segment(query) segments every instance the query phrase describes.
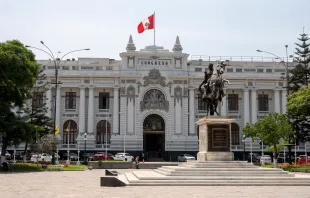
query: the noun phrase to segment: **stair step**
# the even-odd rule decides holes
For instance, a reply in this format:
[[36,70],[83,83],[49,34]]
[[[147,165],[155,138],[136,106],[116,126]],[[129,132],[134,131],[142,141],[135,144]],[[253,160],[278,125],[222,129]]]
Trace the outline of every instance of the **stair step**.
[[275,176],[284,177],[288,175],[287,173],[273,174],[243,174],[242,173],[234,174],[227,173],[223,174],[198,174],[182,173],[167,173],[164,175],[175,176],[219,176],[217,177],[224,176]]
[[301,183],[303,182],[295,183],[288,183],[284,184],[278,183],[271,183],[267,182],[261,183],[245,183],[247,182],[241,183],[220,183],[222,184],[214,183],[202,183],[198,182],[194,183],[174,183],[167,182],[163,183],[131,183],[127,186],[309,186],[309,183]]
[[[165,176],[161,177],[136,177],[140,180],[164,180],[202,180],[216,180],[220,181],[225,180],[223,181],[238,180],[252,180],[250,181],[256,180],[254,181],[261,180],[266,181],[266,180],[270,181],[271,180],[280,180],[285,181],[283,180],[288,180],[290,181],[295,179],[294,176],[279,177],[275,176],[260,176],[262,177],[257,176],[253,177],[247,176],[248,177],[238,176],[240,177],[223,176],[217,177],[219,176],[213,177],[215,176],[191,176],[187,177],[181,176]],[[310,179],[308,178],[298,178],[298,180],[304,180],[308,181]]]
[[167,166],[163,166],[159,168],[162,169],[164,169],[172,171],[192,171],[190,172],[199,171],[197,172],[206,171],[259,171],[267,171],[265,172],[274,171],[282,171],[282,169],[276,168],[256,168],[258,167],[250,168],[216,168],[189,168],[179,167]]
[[229,183],[233,184],[244,183],[249,183],[247,184],[255,183],[257,184],[262,183],[262,184],[267,182],[268,183],[286,184],[301,183],[307,184],[310,185],[310,180],[302,180],[299,178],[290,178],[290,180],[279,180],[269,179],[268,181],[264,180],[220,180],[157,180],[137,180],[133,181],[129,180],[130,183],[174,183],[172,184],[185,183],[189,184],[192,183],[198,183],[198,182],[202,184],[216,184]]

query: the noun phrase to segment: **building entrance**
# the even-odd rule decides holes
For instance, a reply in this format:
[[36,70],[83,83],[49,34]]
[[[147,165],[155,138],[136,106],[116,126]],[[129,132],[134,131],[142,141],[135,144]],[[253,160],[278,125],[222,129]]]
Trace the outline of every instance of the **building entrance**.
[[164,159],[165,143],[165,124],[163,118],[158,115],[154,114],[152,114],[145,118],[143,125],[143,150],[146,157],[148,161],[161,161]]

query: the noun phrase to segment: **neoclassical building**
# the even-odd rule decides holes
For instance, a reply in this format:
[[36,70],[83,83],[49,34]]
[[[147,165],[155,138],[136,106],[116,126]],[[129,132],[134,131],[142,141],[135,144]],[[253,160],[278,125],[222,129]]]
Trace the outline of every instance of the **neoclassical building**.
[[[190,56],[184,52],[178,36],[171,50],[158,46],[148,46],[138,51],[130,35],[126,50],[120,54],[120,60],[105,58],[84,58],[61,60],[59,70],[59,78],[60,84],[57,90],[52,86],[44,94],[48,97],[49,117],[54,115],[54,106],[56,101],[56,123],[59,127],[62,139],[62,143],[59,147],[61,153],[67,152],[69,142],[70,152],[84,151],[85,142],[87,152],[107,151],[113,153],[126,151],[134,156],[143,151],[153,157],[157,157],[174,160],[179,153],[198,153],[198,141],[196,121],[206,114],[205,105],[202,101],[198,88],[204,77],[204,71],[207,71],[209,63],[214,63],[218,60],[231,60],[223,76],[232,83],[226,86],[226,95],[219,107],[219,111],[222,116],[229,116],[238,122],[232,126],[232,150],[242,155],[244,143],[242,141],[242,129],[247,122],[254,123],[261,117],[270,112],[285,113],[286,97],[285,81],[281,80],[281,75],[285,70],[283,64],[271,58],[255,57],[224,57]],[[38,60],[44,69],[50,82],[55,82],[55,70],[52,60]],[[262,152],[259,143],[253,143],[253,151]],[[249,144],[244,144],[248,153],[250,148]],[[301,152],[304,148],[303,145],[296,148]],[[87,134],[85,141],[83,133]],[[56,100],[54,96],[57,91]]]

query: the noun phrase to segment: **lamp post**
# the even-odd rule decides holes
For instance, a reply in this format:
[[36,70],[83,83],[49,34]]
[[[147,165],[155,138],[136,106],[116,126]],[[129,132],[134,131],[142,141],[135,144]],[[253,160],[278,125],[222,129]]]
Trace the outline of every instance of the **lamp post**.
[[77,138],[78,152],[78,160],[76,164],[79,165],[80,165],[80,155],[79,142],[80,138],[79,129],[78,127],[78,134],[77,132],[78,136]]
[[[286,89],[287,93],[286,97],[288,97],[290,90],[289,82],[290,78],[289,73],[288,58],[290,57],[291,58],[294,56],[290,55],[289,57],[288,53],[288,45],[285,45],[286,57],[286,62],[284,59],[273,53],[261,50],[256,50],[257,52],[264,53],[272,55],[280,60],[283,64],[285,68],[285,77],[283,77],[283,79],[286,78]],[[291,144],[291,139],[289,136],[288,143],[288,144],[284,146],[288,146],[289,162],[290,164],[291,162],[291,147],[295,145]],[[295,148],[296,150],[296,145]]]
[[67,135],[67,165],[71,164],[70,163],[70,145],[69,132],[70,132],[69,129],[66,129]]
[[106,125],[105,128],[106,136],[105,140],[106,138],[105,143],[105,160],[107,160],[107,145],[108,133],[107,129],[108,121],[106,120],[105,125]]
[[[51,83],[51,84],[55,84],[55,96],[54,112],[53,118],[54,116],[54,134],[55,136],[56,128],[56,115],[57,100],[56,102],[57,96],[57,89],[59,84],[61,84],[62,83],[58,82],[58,68],[62,59],[69,54],[74,53],[72,52],[85,51],[91,50],[89,48],[83,49],[73,50],[68,52],[63,55],[60,59],[56,58],[55,57],[53,53],[47,45],[42,41],[40,41],[41,44],[48,49],[49,52],[48,52],[45,50],[35,47],[27,45],[24,47],[31,48],[32,48],[43,52],[47,54],[52,60],[54,64],[55,68],[55,83]],[[55,156],[53,153],[52,159],[53,163],[55,159]]]
[[243,140],[242,138],[243,146],[243,160],[244,162],[246,157],[245,154],[245,135],[243,135]]
[[85,131],[84,136],[84,163],[85,165],[87,161],[86,160],[86,144],[87,134]]

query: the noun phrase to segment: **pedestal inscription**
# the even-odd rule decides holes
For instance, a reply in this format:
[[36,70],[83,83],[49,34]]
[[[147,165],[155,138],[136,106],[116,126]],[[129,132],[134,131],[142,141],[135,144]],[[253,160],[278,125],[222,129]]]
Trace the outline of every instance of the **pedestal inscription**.
[[197,160],[201,162],[206,161],[229,161],[233,160],[233,154],[231,151],[231,124],[236,121],[227,117],[211,116],[200,119],[197,123],[199,126],[199,152],[197,155]]
[[212,148],[216,149],[217,148],[228,148],[228,130],[224,128],[214,128],[216,129],[212,129]]

